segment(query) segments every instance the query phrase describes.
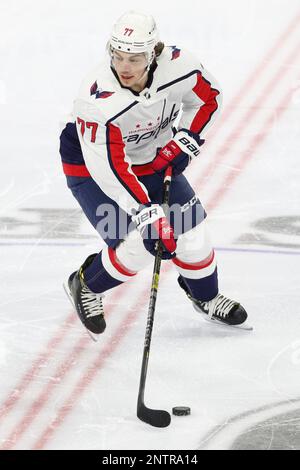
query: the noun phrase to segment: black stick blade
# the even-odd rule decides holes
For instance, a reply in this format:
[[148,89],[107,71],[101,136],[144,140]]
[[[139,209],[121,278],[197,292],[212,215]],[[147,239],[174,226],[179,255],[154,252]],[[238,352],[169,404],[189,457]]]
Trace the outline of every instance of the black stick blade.
[[171,418],[170,414],[166,411],[162,410],[156,410],[148,408],[143,404],[139,404],[137,411],[137,415],[140,420],[155,427],[161,427],[161,428],[169,426],[170,422],[171,422]]

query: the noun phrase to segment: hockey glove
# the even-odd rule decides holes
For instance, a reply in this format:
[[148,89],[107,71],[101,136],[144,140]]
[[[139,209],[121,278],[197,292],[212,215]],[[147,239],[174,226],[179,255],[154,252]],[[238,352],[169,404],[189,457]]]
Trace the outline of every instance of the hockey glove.
[[155,172],[159,173],[165,170],[171,164],[173,168],[173,175],[178,175],[182,173],[194,157],[197,157],[200,153],[200,148],[206,140],[200,139],[199,135],[186,129],[182,129],[176,133],[173,139],[161,148],[151,165]]
[[174,237],[174,232],[167,219],[161,206],[150,203],[147,205],[142,207],[138,214],[132,217],[132,218],[143,238],[143,242],[145,247],[151,254],[155,256],[157,251],[157,245],[159,238],[162,242],[163,250],[162,255],[162,259],[170,259],[176,256],[175,252],[176,248],[176,241]]

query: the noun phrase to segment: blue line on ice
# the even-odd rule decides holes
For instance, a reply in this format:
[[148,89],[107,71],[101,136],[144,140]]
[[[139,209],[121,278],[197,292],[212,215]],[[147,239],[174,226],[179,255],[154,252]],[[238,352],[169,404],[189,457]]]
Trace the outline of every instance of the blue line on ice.
[[[11,242],[0,242],[0,246],[25,246],[58,247],[56,246],[65,247],[74,247],[85,246],[89,243],[83,242],[36,242],[32,241],[24,242],[17,242],[13,241]],[[300,255],[300,250],[296,251],[290,251],[271,249],[273,250],[267,249],[244,248],[226,247],[215,247],[216,252],[217,251],[229,252],[246,253],[273,254],[288,255]]]

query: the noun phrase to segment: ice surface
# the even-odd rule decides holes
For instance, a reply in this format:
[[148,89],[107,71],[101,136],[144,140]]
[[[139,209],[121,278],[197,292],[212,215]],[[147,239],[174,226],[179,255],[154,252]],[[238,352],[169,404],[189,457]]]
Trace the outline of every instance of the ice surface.
[[[225,94],[223,115],[208,137],[199,162],[187,173],[209,213],[209,223],[218,258],[221,292],[239,300],[247,309],[255,331],[249,333],[216,327],[201,320],[177,285],[175,272],[168,263],[164,263],[158,298],[146,391],[146,406],[171,410],[173,406],[188,405],[192,411],[189,417],[174,417],[167,429],[153,429],[136,419],[136,404],[152,267],[140,273],[138,278],[110,293],[106,299],[108,329],[96,344],[91,341],[74,315],[61,286],[66,277],[91,253],[101,248],[101,241],[83,217],[67,188],[61,171],[58,150],[59,124],[69,111],[81,80],[102,56],[111,24],[124,9],[122,2],[105,6],[94,0],[36,1],[2,1],[0,8],[0,127],[1,131],[0,244],[1,271],[0,332],[0,444],[3,449],[190,449],[256,447],[255,430],[260,429],[264,448],[299,448],[299,439],[295,438],[299,419],[300,329],[300,215],[299,210],[300,182],[300,64],[298,55],[300,36],[299,2],[278,0],[257,1],[215,0],[197,6],[190,0],[179,11],[171,1],[150,3],[164,41],[192,49],[222,85]],[[127,7],[149,10],[145,2],[133,2]],[[281,433],[274,436],[275,425],[280,426]]]

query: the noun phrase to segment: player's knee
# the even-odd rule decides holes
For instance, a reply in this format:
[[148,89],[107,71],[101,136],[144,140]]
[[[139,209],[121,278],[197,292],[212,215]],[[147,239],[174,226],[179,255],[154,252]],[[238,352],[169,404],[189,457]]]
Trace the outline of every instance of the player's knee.
[[145,267],[153,261],[153,256],[145,249],[141,235],[136,231],[132,231],[128,236],[118,247],[116,250],[117,255],[120,260],[127,268],[135,271],[139,271]]
[[192,263],[201,261],[207,258],[211,253],[213,249],[209,232],[206,220],[205,220],[199,224],[195,227],[187,232],[179,236],[177,244],[177,258],[183,261],[190,262]]

